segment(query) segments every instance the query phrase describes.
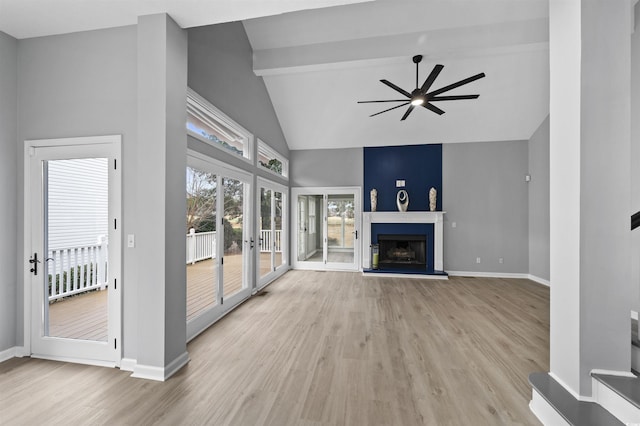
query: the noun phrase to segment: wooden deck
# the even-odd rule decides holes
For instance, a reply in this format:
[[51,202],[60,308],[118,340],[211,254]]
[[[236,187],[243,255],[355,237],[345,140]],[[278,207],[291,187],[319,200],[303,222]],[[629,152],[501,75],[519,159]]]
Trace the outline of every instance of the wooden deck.
[[[49,336],[88,340],[106,341],[108,336],[107,309],[107,291],[93,291],[50,303],[49,310]],[[217,281],[215,271],[214,261],[210,259],[187,266],[187,320],[194,318],[203,311],[217,304]],[[241,263],[242,255],[225,255],[224,284],[223,294],[227,297],[231,296],[241,290],[243,265]],[[269,253],[261,253],[260,266],[260,275],[262,276],[269,272]],[[277,253],[275,262],[281,262],[281,254]]]

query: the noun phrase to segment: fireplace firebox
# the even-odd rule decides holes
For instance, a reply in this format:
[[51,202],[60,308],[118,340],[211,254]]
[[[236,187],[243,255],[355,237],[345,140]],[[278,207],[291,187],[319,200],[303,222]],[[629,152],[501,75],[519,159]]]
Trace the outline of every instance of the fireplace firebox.
[[379,234],[378,237],[380,255],[379,265],[380,269],[427,269],[426,254],[426,236],[418,234]]

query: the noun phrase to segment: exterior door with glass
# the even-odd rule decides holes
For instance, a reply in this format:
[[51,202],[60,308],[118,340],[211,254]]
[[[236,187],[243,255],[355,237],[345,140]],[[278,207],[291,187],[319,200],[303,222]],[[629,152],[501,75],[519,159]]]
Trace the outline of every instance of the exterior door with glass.
[[109,136],[51,140],[27,141],[25,149],[25,276],[25,346],[30,356],[112,366],[119,365],[121,357],[120,344],[121,310],[120,254],[121,250],[119,225],[121,180],[119,163],[120,151],[120,136]]
[[189,157],[186,173],[187,233],[186,237],[187,283],[187,337],[190,339],[212,324],[226,312],[250,296],[253,284],[250,274],[252,258],[255,242],[252,236],[250,221],[244,219],[250,217],[250,188],[251,176],[208,157],[193,152]]
[[283,225],[286,221],[286,197],[287,189],[283,186],[258,177],[259,195],[258,203],[260,207],[258,221],[259,227],[257,237],[257,269],[259,274],[258,287],[260,288],[272,281],[278,274],[284,271],[287,263],[286,244],[287,240],[286,231]]
[[295,213],[296,223],[294,227],[298,233],[295,251],[297,255],[294,260],[294,267],[301,269],[318,269],[355,270],[359,269],[360,249],[359,244],[360,188],[292,188],[292,195],[296,202],[297,211]]

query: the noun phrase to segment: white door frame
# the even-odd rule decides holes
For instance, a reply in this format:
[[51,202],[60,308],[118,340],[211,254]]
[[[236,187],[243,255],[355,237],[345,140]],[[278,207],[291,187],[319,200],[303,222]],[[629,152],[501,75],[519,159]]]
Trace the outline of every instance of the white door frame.
[[[285,273],[288,269],[289,264],[288,259],[289,234],[286,224],[288,224],[288,188],[285,186],[261,177],[257,177],[256,202],[256,233],[254,238],[256,250],[255,256],[256,274],[256,291],[258,291],[278,277]],[[274,192],[280,192],[282,195],[282,225],[281,238],[283,263],[267,274],[263,277],[260,276],[260,246],[259,241],[261,205],[261,187],[271,191],[272,201],[274,200]],[[275,204],[271,203],[272,229],[276,225],[273,219],[275,210]],[[272,262],[274,257],[272,249]]]
[[[211,325],[242,302],[250,297],[254,286],[254,276],[248,272],[253,270],[254,257],[250,252],[250,236],[253,236],[251,220],[243,220],[243,264],[242,279],[246,286],[241,290],[228,298],[221,291],[216,291],[217,303],[212,308],[187,322],[187,341],[189,341],[205,330]],[[222,188],[221,182],[223,177],[239,180],[244,183],[244,191],[243,204],[244,217],[251,218],[253,213],[251,204],[252,196],[252,175],[208,156],[192,150],[188,150],[187,166],[215,174],[218,182],[218,188]],[[216,201],[216,229],[223,230],[222,217],[224,213],[224,197],[218,195]],[[224,256],[217,256],[218,265],[217,274],[218,290],[224,286],[223,277],[223,270],[224,266],[219,259]],[[224,254],[224,243],[223,238],[216,238],[216,253]],[[224,303],[220,303],[220,296],[224,297]]]
[[[122,299],[121,258],[122,248],[121,244],[122,226],[121,194],[122,190],[121,173],[122,166],[121,157],[121,135],[34,140],[26,140],[24,146],[24,183],[23,266],[24,301],[23,355],[96,365],[116,367],[120,365],[122,357]],[[33,214],[40,214],[33,211],[34,198],[41,195],[32,193],[32,171],[32,157],[40,149],[66,149],[72,152],[74,148],[105,149],[110,160],[109,169],[109,217],[115,221],[109,224],[109,314],[109,333],[107,342],[90,342],[98,344],[103,343],[109,347],[107,359],[85,358],[82,354],[78,356],[62,354],[32,354],[32,342],[34,305],[32,288],[35,281],[30,271],[31,266],[29,260],[32,254],[32,230]],[[51,338],[56,352],[67,343],[68,339]],[[42,254],[42,260],[46,259],[46,255]],[[42,262],[39,266],[45,270]]]
[[[361,242],[360,244],[361,226],[361,216],[362,208],[360,199],[361,197],[361,187],[295,187],[291,189],[291,210],[292,226],[290,228],[296,231],[296,237],[291,239],[295,246],[291,248],[296,255],[291,257],[292,267],[295,269],[318,270],[332,270],[355,271],[360,270]],[[353,263],[332,263],[299,261],[297,256],[299,243],[297,232],[299,231],[298,200],[298,196],[313,195],[323,195],[322,217],[320,219],[322,226],[317,228],[323,231],[317,235],[322,239],[323,257],[326,261],[328,248],[326,239],[327,231],[327,195],[354,195],[354,231],[358,233],[354,244],[354,258]]]

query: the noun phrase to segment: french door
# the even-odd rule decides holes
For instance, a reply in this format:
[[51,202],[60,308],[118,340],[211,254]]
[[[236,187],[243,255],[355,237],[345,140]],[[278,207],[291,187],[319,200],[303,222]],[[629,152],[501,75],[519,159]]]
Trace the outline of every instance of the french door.
[[251,175],[200,154],[190,153],[188,158],[186,195],[187,211],[186,221],[188,233],[186,237],[187,285],[187,338],[191,339],[214,322],[231,309],[250,296],[253,285],[251,273],[255,243],[251,230],[251,220],[244,220],[251,217],[250,201]]
[[258,276],[258,287],[262,288],[285,270],[287,263],[287,245],[288,238],[284,224],[287,224],[286,213],[286,198],[287,190],[285,186],[274,183],[258,177],[258,187],[259,187],[257,204],[259,208],[258,226],[256,244],[258,249],[256,255]]
[[300,269],[314,269],[353,270],[359,269],[360,255],[359,233],[361,208],[360,203],[360,188],[292,188],[292,196],[295,201],[294,205],[297,211],[293,215],[295,222],[293,228],[297,231],[295,251],[296,255],[293,260],[293,267]]
[[27,141],[25,146],[25,349],[30,356],[102,365],[116,366],[120,364],[121,297],[120,264],[121,242],[119,221],[121,192],[120,159],[120,136],[107,136],[51,140]]

